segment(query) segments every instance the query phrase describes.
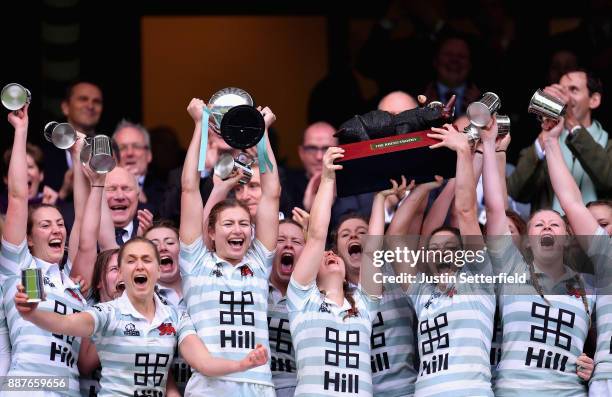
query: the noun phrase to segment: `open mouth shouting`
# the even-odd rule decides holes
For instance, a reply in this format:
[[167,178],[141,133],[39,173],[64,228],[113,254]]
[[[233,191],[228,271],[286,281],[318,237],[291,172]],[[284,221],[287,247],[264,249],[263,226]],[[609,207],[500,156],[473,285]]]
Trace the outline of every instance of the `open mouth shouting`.
[[172,270],[173,268],[174,262],[171,256],[167,255],[162,255],[160,259],[160,270],[163,272],[167,272]]
[[350,258],[352,262],[360,261],[362,256],[362,247],[360,243],[358,242],[353,242],[348,245],[348,253]]
[[229,247],[233,250],[240,251],[243,249],[245,243],[245,239],[243,238],[230,238],[229,240],[228,238],[228,243]]
[[111,210],[113,214],[119,214],[124,212],[127,211],[128,207],[127,205],[123,204],[118,204],[110,206],[110,210]]
[[137,289],[138,288],[146,288],[148,280],[148,276],[145,274],[137,274],[133,276],[133,281]]
[[550,247],[554,246],[555,240],[555,239],[554,235],[547,233],[546,234],[542,234],[540,237],[540,245],[543,247]]
[[62,246],[63,240],[60,238],[54,238],[50,240],[48,244],[50,248],[54,251],[61,251],[63,250]]
[[295,259],[294,254],[291,252],[286,251],[281,254],[280,265],[280,270],[281,274],[285,275],[289,275],[292,273]]

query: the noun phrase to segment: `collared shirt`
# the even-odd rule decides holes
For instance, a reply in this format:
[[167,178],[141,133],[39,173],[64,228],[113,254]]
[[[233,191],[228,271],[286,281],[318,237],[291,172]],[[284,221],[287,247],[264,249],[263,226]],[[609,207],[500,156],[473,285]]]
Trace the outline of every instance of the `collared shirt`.
[[175,308],[180,311],[187,311],[186,304],[183,297],[178,294],[178,292],[171,288],[162,286],[160,283],[155,286],[155,291],[158,295],[163,301],[163,303],[167,304]]
[[295,359],[295,354],[289,327],[289,320],[287,306],[287,298],[270,282],[268,301],[268,322],[270,349],[270,366],[272,373],[272,379],[276,389],[281,389],[293,387],[297,386],[297,369]]
[[128,294],[124,294],[113,301],[97,304],[85,311],[93,317],[95,325],[91,340],[95,343],[102,368],[99,396],[142,396],[165,395],[167,377],[176,347],[189,335],[195,334],[193,323],[185,312],[180,313],[172,307],[162,303],[154,293],[155,315],[151,323],[135,309],[129,299]]
[[[236,266],[220,259],[215,253],[208,250],[201,237],[188,245],[181,242],[179,262],[185,300],[199,337],[203,340],[211,354],[231,360],[240,360],[258,344],[262,344],[269,352],[267,316],[268,280],[271,270],[274,252],[268,250],[259,240],[253,240],[243,259]],[[261,384],[272,387],[270,367],[265,365],[245,371],[218,377],[223,380]],[[189,381],[197,382],[197,377],[204,376],[196,372]]]
[[124,243],[131,239],[134,228],[134,223],[132,219],[127,225],[122,228],[118,228],[116,229],[121,229],[125,231],[121,234],[121,237]]
[[464,97],[467,86],[465,83],[459,86],[454,88],[450,88],[440,82],[436,82],[437,91],[439,95],[440,101],[447,102],[451,99],[447,93],[452,92],[456,95],[455,110],[455,117],[461,115],[461,111],[463,105]]
[[351,306],[347,300],[340,306],[322,294],[314,281],[309,286],[302,286],[291,277],[287,293],[287,304],[292,338],[295,348],[298,371],[298,383],[294,395],[323,396],[337,395],[354,396],[373,396],[370,352],[370,340],[372,329],[373,314],[379,307],[380,301],[369,297],[358,288],[353,293],[357,313],[351,313]]
[[[462,396],[494,396],[491,385],[490,362],[489,356],[493,332],[493,325],[496,303],[496,298],[491,287],[469,283],[458,283],[455,288],[451,286],[447,287],[447,291],[456,291],[452,294],[441,292],[437,284],[418,282],[411,284],[407,292],[417,314],[417,344],[419,352],[419,362],[415,387],[415,395],[443,397],[451,395]],[[467,264],[455,272],[458,278],[460,273],[473,274],[488,274],[490,270],[490,262],[486,260],[486,265],[476,269],[475,264]]]
[[67,377],[69,390],[65,392],[28,392],[28,397],[49,396],[79,396],[79,389],[77,361],[80,347],[80,338],[53,334],[38,327],[22,318],[17,311],[13,302],[17,285],[21,283],[21,271],[33,264],[42,271],[46,300],[39,303],[38,310],[49,311],[64,315],[82,311],[85,306],[85,301],[78,288],[69,278],[70,262],[60,271],[58,264],[52,264],[32,256],[25,240],[21,244],[15,245],[3,240],[0,255],[0,279],[2,283],[4,295],[4,309],[8,319],[9,333],[12,346],[12,363],[7,376],[50,376]]
[[[586,396],[587,392],[586,386],[576,373],[576,360],[582,353],[590,325],[590,314],[593,310],[594,299],[588,278],[583,274],[579,274],[566,267],[563,275],[558,280],[554,280],[535,267],[534,273],[544,293],[545,300],[536,292],[529,270],[529,266],[518,249],[513,243],[510,235],[498,237],[496,244],[488,244],[488,248],[496,273],[519,274],[527,273],[529,282],[516,286],[501,284],[499,295],[499,308],[503,326],[502,331],[502,351],[496,374],[495,396],[523,396],[528,388],[533,395],[557,397],[563,395]],[[584,303],[585,298],[587,303],[586,309]]]

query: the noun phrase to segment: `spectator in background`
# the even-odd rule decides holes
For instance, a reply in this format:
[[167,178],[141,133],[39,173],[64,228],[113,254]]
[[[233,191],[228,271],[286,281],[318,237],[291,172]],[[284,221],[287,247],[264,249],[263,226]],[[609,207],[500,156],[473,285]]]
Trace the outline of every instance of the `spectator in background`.
[[469,75],[472,67],[471,60],[471,52],[468,40],[458,35],[449,35],[440,41],[433,62],[433,66],[436,72],[436,78],[425,87],[424,94],[429,101],[440,101],[444,103],[448,102],[452,95],[456,95],[455,112],[455,116],[460,116],[464,114],[469,104],[479,98],[481,93],[479,89],[474,83],[469,80]]
[[[65,96],[61,104],[61,110],[67,121],[70,124],[78,131],[93,137],[96,133],[95,129],[99,122],[103,109],[103,98],[101,89],[95,83],[80,80],[73,83],[67,87]],[[46,170],[46,184],[57,191],[68,181],[72,181],[72,176],[70,171],[68,175],[65,174],[71,169],[72,164],[69,152],[60,150],[50,143],[46,143],[44,147],[45,156],[48,164],[54,164]]]
[[[592,111],[599,107],[602,97],[602,85],[600,80],[589,71],[576,70],[563,75],[558,84],[554,84],[545,88],[545,92],[557,97],[567,104],[565,127],[559,138],[564,159],[580,189],[584,203],[607,197],[612,193],[612,145],[609,140],[609,136],[600,123],[592,118]],[[551,207],[560,213],[562,210],[551,186],[548,170],[544,161],[546,154],[543,148],[543,143],[555,123],[546,119],[542,124],[542,130],[534,143],[521,151],[516,170],[507,180],[508,194],[519,202],[532,202],[532,211]]]
[[388,94],[382,98],[378,105],[378,109],[388,112],[395,115],[407,110],[413,109],[417,107],[417,103],[413,97],[406,93],[402,91],[395,91]]
[[[71,189],[65,183],[58,193],[49,186],[43,186],[43,181],[45,177],[44,168],[44,156],[42,150],[37,146],[27,142],[26,147],[27,175],[28,191],[28,200],[29,204],[39,204],[41,203],[55,205],[60,201],[65,200],[70,193]],[[4,183],[8,185],[7,173],[11,158],[11,152],[9,149],[4,155],[4,167],[5,173],[3,176]],[[0,213],[5,214],[6,212],[8,200],[5,194],[0,199]]]
[[165,184],[148,171],[149,165],[152,159],[150,135],[142,125],[123,120],[118,124],[112,137],[118,149],[119,165],[127,170],[136,177],[140,190],[139,201],[147,206],[153,213],[157,213],[160,205],[163,199],[165,188]]
[[135,177],[127,169],[120,167],[115,167],[107,176],[105,184],[106,197],[111,216],[115,229],[115,235],[117,244],[121,246],[131,238],[137,236],[142,236],[144,231],[152,225],[153,215],[147,210],[138,211],[139,195],[139,188]]

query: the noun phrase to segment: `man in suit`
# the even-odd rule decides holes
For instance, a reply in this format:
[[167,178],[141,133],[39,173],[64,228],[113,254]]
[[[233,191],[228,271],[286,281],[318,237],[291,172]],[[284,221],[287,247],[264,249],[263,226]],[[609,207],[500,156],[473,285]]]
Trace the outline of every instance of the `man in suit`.
[[127,170],[136,177],[140,191],[139,201],[156,214],[163,199],[165,190],[165,184],[153,175],[148,169],[152,159],[150,136],[147,130],[141,125],[122,120],[115,129],[112,138],[115,143],[118,150],[119,165]]
[[[583,70],[574,70],[562,76],[558,84],[554,84],[545,88],[546,92],[558,98],[567,104],[564,129],[559,137],[564,159],[580,189],[584,203],[612,197],[612,142],[600,123],[592,117],[592,112],[600,106],[602,97],[602,83],[592,72]],[[532,211],[544,208],[552,208],[560,212],[561,208],[552,188],[545,159],[546,154],[543,148],[543,140],[556,123],[546,120],[542,124],[542,130],[532,145],[522,150],[515,171],[507,180],[508,194],[517,201],[531,203]]]
[[120,167],[116,167],[106,176],[105,189],[106,197],[108,205],[115,228],[115,232],[117,244],[121,246],[131,238],[137,235],[139,222],[136,216],[138,207],[139,188],[135,177],[127,169]]
[[[61,104],[61,109],[68,123],[72,125],[76,130],[90,136],[95,135],[95,129],[99,122],[103,109],[103,98],[101,89],[95,84],[87,81],[76,81],[67,87],[65,96]],[[58,149],[50,143],[46,143],[44,147],[46,163],[54,166],[45,168],[45,184],[49,186],[58,192],[64,183],[65,175],[72,165],[69,151]]]

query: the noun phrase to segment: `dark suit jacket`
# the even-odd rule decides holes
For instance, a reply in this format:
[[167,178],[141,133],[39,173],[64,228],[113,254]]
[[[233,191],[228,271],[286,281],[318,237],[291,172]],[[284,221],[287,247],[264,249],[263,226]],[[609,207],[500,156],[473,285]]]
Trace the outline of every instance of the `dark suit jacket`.
[[[169,172],[166,190],[161,204],[159,208],[159,213],[161,218],[171,220],[178,226],[180,223],[180,211],[181,189],[181,183],[182,167],[180,167]],[[200,179],[200,193],[205,204],[212,190],[213,186],[212,178],[210,176]]]
[[[515,201],[530,203],[532,212],[542,208],[550,208],[553,202],[554,192],[550,180],[545,159],[540,160],[537,156],[535,143],[521,151],[519,160],[515,170],[507,179],[507,187],[508,193]],[[582,166],[593,182],[597,191],[598,198],[603,199],[612,197],[612,142],[610,138],[605,148],[600,146],[584,128],[576,132],[574,138],[566,140],[567,146]]]
[[153,174],[147,174],[145,178],[144,183],[142,189],[147,199],[146,207],[155,215],[159,215],[160,208],[163,204],[164,199],[166,190],[166,183],[158,178]]

